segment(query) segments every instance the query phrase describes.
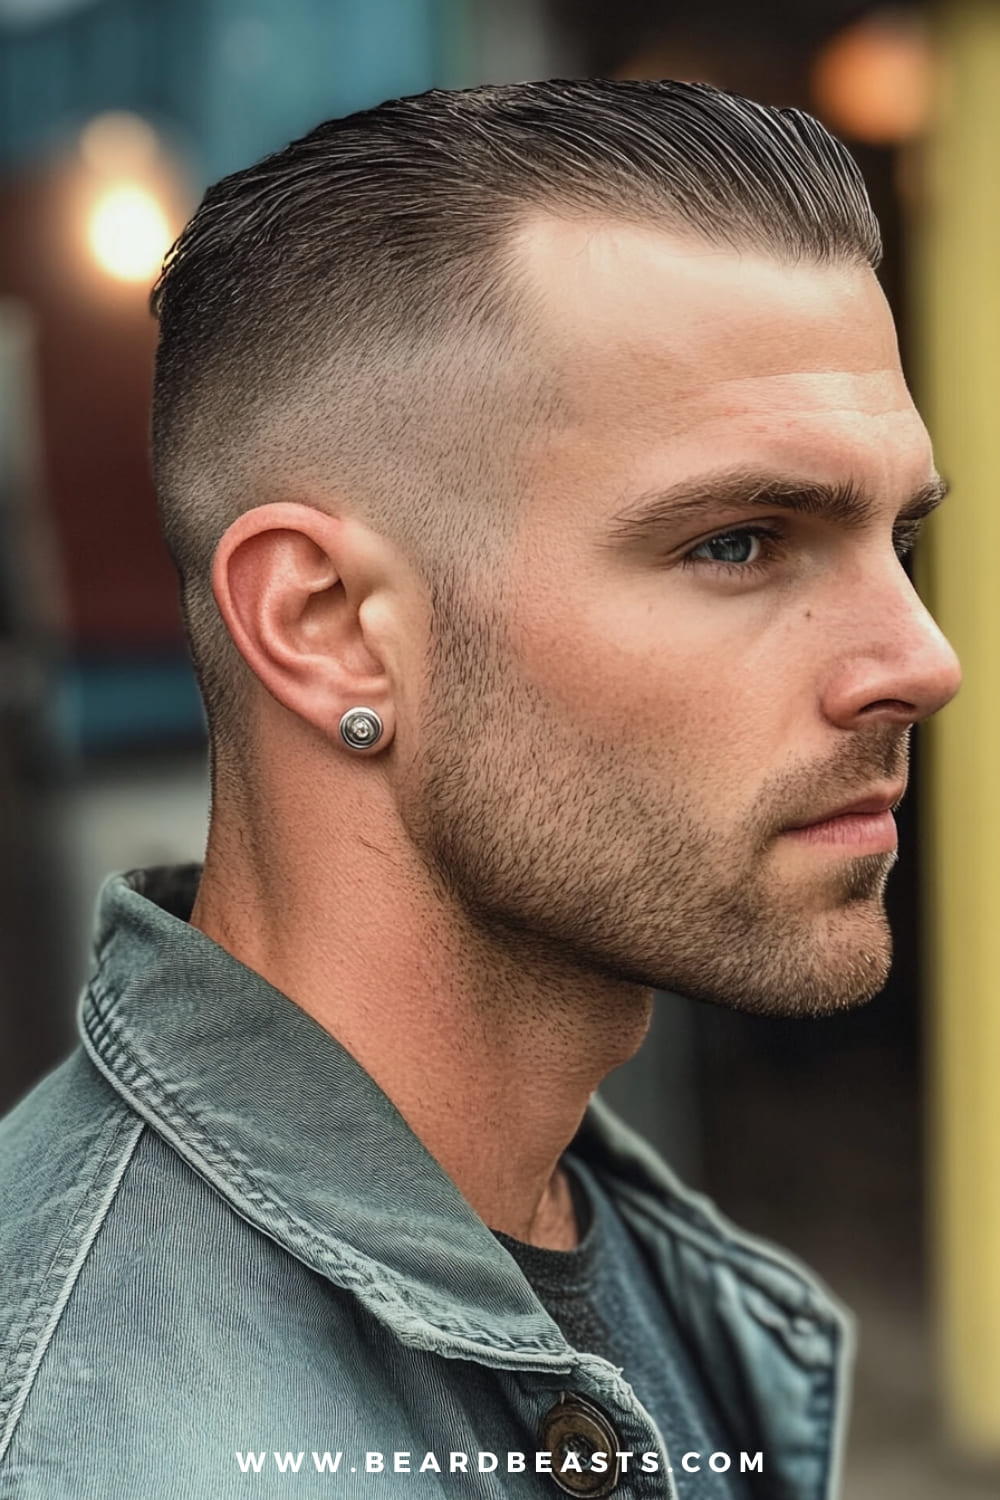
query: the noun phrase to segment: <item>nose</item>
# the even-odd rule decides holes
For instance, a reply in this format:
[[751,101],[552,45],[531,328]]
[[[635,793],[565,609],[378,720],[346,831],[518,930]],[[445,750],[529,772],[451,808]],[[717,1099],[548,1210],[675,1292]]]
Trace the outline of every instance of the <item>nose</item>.
[[860,598],[854,598],[845,650],[827,688],[825,708],[828,717],[840,727],[858,728],[876,723],[910,725],[929,717],[946,705],[959,690],[963,673],[956,653],[917,594],[901,565],[892,563],[893,576],[866,577]]

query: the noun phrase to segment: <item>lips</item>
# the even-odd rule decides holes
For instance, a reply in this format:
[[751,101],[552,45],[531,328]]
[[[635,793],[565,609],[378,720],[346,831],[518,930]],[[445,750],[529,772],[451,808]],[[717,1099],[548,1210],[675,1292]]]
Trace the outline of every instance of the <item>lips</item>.
[[790,828],[806,828],[829,822],[835,819],[855,815],[877,815],[894,809],[902,799],[906,789],[904,784],[871,793],[856,800],[790,826]]

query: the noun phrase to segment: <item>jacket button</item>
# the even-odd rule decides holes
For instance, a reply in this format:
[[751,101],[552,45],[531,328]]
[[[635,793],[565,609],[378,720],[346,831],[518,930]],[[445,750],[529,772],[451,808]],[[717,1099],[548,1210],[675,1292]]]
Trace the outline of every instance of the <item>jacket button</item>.
[[[620,1461],[616,1455],[621,1446],[618,1436],[603,1412],[587,1399],[575,1393],[562,1393],[558,1402],[546,1413],[541,1424],[542,1449],[551,1452],[552,1479],[564,1492],[576,1496],[601,1497],[609,1495],[617,1485],[620,1475]],[[593,1468],[590,1463],[594,1454],[604,1454],[606,1467]]]

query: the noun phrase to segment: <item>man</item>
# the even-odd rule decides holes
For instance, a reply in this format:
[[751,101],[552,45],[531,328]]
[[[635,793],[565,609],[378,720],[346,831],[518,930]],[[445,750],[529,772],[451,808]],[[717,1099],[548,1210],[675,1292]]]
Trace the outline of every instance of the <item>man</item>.
[[213,808],[205,868],[135,872],[105,887],[79,1051],[8,1118],[3,1139],[4,1357],[0,1496],[436,1494],[830,1498],[836,1491],[850,1352],[846,1315],[798,1263],[730,1226],[591,1096],[643,1041],[656,988],[760,1013],[817,1015],[870,998],[885,981],[891,950],[883,906],[912,725],[946,704],[959,686],[956,659],[911,588],[899,558],[943,493],[876,278],[879,237],[856,167],[815,121],[692,84],[565,81],[422,95],[332,123],[210,191],[170,258],[154,298],[161,325],[154,408],[154,471],[213,739]]

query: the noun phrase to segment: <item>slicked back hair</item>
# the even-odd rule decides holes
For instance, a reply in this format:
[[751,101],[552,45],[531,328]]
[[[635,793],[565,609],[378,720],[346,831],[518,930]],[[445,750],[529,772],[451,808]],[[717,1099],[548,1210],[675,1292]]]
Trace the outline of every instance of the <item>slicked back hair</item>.
[[516,230],[537,213],[618,220],[680,233],[720,247],[763,252],[787,262],[879,264],[880,234],[859,171],[848,153],[816,120],[799,110],[768,107],[703,84],[590,79],[546,81],[423,93],[327,122],[291,145],[211,187],[167,258],[151,302],[160,325],[153,403],[153,467],[164,534],[179,574],[185,623],[211,730],[214,771],[224,751],[240,754],[250,674],[227,634],[211,594],[210,575],[214,548],[237,514],[267,499],[313,496],[361,517],[403,548],[436,594],[474,587],[475,575],[499,559],[518,517],[518,449],[560,406],[559,382],[513,250]]

